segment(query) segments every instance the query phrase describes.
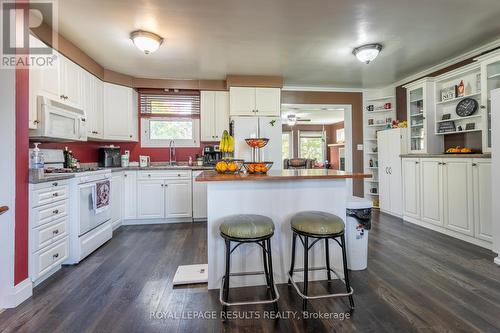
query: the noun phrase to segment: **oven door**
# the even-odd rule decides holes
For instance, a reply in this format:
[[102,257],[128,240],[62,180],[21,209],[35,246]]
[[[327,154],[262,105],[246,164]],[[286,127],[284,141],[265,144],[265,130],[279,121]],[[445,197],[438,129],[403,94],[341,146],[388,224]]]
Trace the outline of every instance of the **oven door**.
[[96,182],[79,184],[79,189],[80,225],[79,236],[81,236],[97,227],[111,219],[111,207],[100,213],[96,214],[93,208],[92,192]]

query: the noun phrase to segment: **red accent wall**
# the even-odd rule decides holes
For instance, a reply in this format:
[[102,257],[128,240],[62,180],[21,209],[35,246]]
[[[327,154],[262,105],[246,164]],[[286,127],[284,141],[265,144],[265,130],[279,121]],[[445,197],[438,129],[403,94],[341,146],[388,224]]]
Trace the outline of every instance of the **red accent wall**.
[[[16,98],[15,102],[16,114],[16,185],[15,212],[15,247],[14,270],[14,284],[16,285],[28,278],[28,183],[29,177],[28,173],[29,163],[28,155],[29,139],[29,132],[28,128],[29,118],[29,70],[18,67],[16,67]],[[18,2],[16,7],[25,9],[29,8],[27,4],[23,4]]]

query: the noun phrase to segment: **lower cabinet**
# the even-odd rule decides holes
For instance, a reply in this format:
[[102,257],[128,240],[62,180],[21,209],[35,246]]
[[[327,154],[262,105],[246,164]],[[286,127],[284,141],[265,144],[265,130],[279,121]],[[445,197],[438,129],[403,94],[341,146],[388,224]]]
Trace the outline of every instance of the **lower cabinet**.
[[165,199],[165,195],[164,180],[139,180],[137,183],[137,218],[141,219],[164,218],[165,214],[165,209],[164,205]]
[[202,171],[193,171],[192,183],[193,193],[192,192],[193,218],[195,220],[207,220],[207,184],[204,182],[196,182],[195,179]]
[[165,218],[169,218],[192,217],[192,195],[191,180],[185,180],[181,181],[166,181],[165,184],[166,189],[165,192],[166,193],[165,200]]
[[124,195],[123,202],[124,206],[123,213],[123,219],[126,220],[133,219],[137,219],[137,171],[123,171],[123,189]]
[[122,172],[113,173],[111,180],[111,195],[110,199],[111,207],[111,220],[113,229],[118,228],[121,224],[123,216],[123,176]]
[[403,185],[404,219],[485,247],[489,247],[492,240],[491,159],[453,158],[403,158]]

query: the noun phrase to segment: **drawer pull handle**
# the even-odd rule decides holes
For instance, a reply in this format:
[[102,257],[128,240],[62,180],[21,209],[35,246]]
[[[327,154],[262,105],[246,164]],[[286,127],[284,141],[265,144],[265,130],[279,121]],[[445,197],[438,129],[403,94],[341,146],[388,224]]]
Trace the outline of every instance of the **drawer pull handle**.
[[58,214],[59,212],[58,208],[57,210],[56,208],[54,211],[53,209],[53,214]]
[[181,177],[181,174],[176,175],[179,177]]
[[59,230],[57,229],[53,231],[53,234],[57,235],[59,232]]
[[151,177],[151,174],[148,174],[148,177]]
[[56,192],[57,193],[53,193],[53,197],[58,197],[58,193]]
[[53,255],[53,258],[58,258],[59,256],[59,254],[57,253]]
[[59,183],[56,182],[52,183],[52,186],[58,186],[58,184]]

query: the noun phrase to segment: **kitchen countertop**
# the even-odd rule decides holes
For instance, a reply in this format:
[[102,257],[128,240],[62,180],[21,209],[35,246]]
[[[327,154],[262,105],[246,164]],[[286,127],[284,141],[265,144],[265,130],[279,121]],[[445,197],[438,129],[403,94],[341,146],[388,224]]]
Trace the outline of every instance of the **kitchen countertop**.
[[474,153],[472,154],[403,154],[399,156],[402,158],[491,158],[491,154],[489,153],[481,154],[483,153]]
[[[152,170],[190,170],[197,171],[208,170],[212,170],[215,168],[212,166],[196,166],[180,165],[176,166],[164,165],[154,165],[147,167],[140,167],[136,166],[128,167],[124,167],[104,168],[111,170],[111,172],[131,171]],[[29,183],[32,184],[44,183],[53,181],[57,181],[70,179],[75,177],[79,173],[44,174],[42,177],[38,178],[34,172],[30,172]]]
[[335,170],[319,169],[303,169],[293,170],[287,169],[289,170],[271,170],[266,174],[248,174],[244,173],[234,174],[220,174],[215,171],[205,171],[196,178],[196,181],[204,182],[217,181],[268,181],[291,180],[334,179],[348,179],[371,178],[372,174],[353,173]]

